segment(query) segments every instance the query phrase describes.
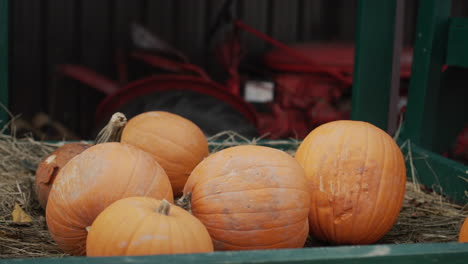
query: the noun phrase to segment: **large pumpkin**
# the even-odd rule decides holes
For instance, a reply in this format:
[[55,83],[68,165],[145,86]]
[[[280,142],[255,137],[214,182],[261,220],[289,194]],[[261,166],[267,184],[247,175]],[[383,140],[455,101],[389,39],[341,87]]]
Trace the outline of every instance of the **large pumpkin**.
[[47,204],[49,193],[55,179],[60,170],[64,167],[69,160],[91,146],[91,144],[81,143],[69,143],[59,147],[54,151],[50,154],[43,158],[43,159],[39,164],[36,170],[35,183],[35,189],[38,200],[41,206],[45,209]]
[[462,243],[468,243],[468,216],[464,221],[464,223],[463,223],[459,233],[459,237],[458,241]]
[[191,197],[191,211],[207,228],[212,238],[216,250],[238,250],[280,248],[302,248],[308,235],[308,216],[310,200],[306,178],[303,170],[294,158],[282,151],[268,147],[256,146],[235,146],[212,154],[198,165],[191,174],[184,189],[184,197]]
[[305,170],[306,175],[311,183],[311,208],[309,218],[311,234],[314,238],[334,244],[368,244],[376,242],[390,229],[396,220],[402,206],[405,191],[406,177],[404,158],[398,146],[388,134],[380,129],[366,122],[342,120],[328,123],[320,126],[315,129],[306,137],[297,150],[295,157]]
[[87,256],[112,256],[135,255],[145,255],[168,254],[213,252],[213,245],[211,239],[206,229],[200,221],[188,212],[177,206],[172,205],[165,200],[162,201],[150,198],[138,197],[131,197],[117,201],[105,209],[96,219],[90,229],[87,240]]
[[174,195],[179,196],[193,168],[209,154],[208,145],[206,137],[199,127],[189,120],[178,115],[161,111],[150,111],[138,115],[129,120],[122,133],[121,142],[131,144],[140,148],[151,154],[165,170],[169,177],[173,189]]
[[166,199],[173,202],[173,194],[167,175],[157,162],[148,154],[134,146],[118,143],[103,143],[91,147],[71,159],[59,173],[50,193],[46,211],[46,219],[50,234],[64,252],[74,255],[85,255],[86,228],[91,225],[99,213],[110,204],[122,198],[133,196],[146,196],[158,199]]

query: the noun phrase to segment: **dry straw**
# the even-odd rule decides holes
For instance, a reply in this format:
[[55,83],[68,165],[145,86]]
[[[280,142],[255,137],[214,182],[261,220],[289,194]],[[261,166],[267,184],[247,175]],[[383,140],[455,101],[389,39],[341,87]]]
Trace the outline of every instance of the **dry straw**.
[[[52,144],[34,140],[30,137],[16,139],[13,128],[10,135],[3,134],[8,127],[4,127],[0,132],[0,258],[60,257],[65,255],[59,250],[48,234],[43,211],[40,207],[36,199],[33,186],[35,168],[42,158],[62,144]],[[388,243],[397,244],[404,243],[456,241],[460,226],[467,214],[463,207],[449,202],[441,196],[427,191],[420,187],[415,176],[417,170],[412,166],[411,181],[408,181],[404,205],[398,220],[392,229],[379,243]],[[228,147],[245,144],[260,144],[260,139],[248,139],[233,132],[227,131],[209,138],[209,144],[213,152]],[[34,219],[31,223],[21,224],[13,223],[11,214],[16,202]],[[281,145],[284,150],[291,154],[295,152],[300,142],[296,140],[283,140],[267,143],[265,145],[276,146]],[[406,158],[411,161],[411,149]],[[311,242],[305,246],[312,246]]]

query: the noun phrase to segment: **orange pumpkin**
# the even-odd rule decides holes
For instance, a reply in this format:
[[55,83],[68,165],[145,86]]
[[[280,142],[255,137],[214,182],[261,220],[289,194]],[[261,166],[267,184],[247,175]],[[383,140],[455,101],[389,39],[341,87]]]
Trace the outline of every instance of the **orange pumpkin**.
[[73,255],[84,255],[87,232],[86,228],[92,224],[94,220],[101,211],[113,202],[126,197],[135,196],[146,196],[158,199],[166,199],[173,202],[173,195],[169,180],[165,172],[149,154],[133,146],[119,143],[103,143],[91,147],[71,159],[59,173],[50,193],[46,211],[46,219],[50,234],[64,252]]
[[468,216],[464,221],[464,222],[461,228],[459,233],[459,237],[458,241],[461,243],[468,243]]
[[69,160],[91,146],[91,144],[79,143],[69,143],[59,147],[54,151],[50,154],[43,158],[43,159],[39,164],[36,170],[35,185],[35,189],[38,200],[42,208],[46,208],[48,198],[50,190],[55,179],[58,173],[65,165]]
[[294,158],[282,151],[268,147],[256,146],[237,146],[222,150],[211,155],[203,161],[195,168],[190,176],[184,189],[184,197],[191,197],[191,211],[207,228],[213,240],[215,250],[238,250],[280,248],[298,248],[303,247],[309,231],[308,222],[308,216],[310,201],[310,196],[304,171]]
[[399,214],[404,198],[406,179],[406,174],[404,158],[398,146],[388,134],[380,129],[366,122],[344,120],[327,123],[316,128],[306,137],[297,150],[295,157],[303,167],[307,176],[311,183],[311,208],[309,216],[311,235],[319,240],[326,241],[333,244],[368,244],[376,242],[392,227]]
[[156,199],[139,197],[131,197],[117,201],[105,209],[95,220],[89,231],[86,245],[87,256],[113,256],[136,255],[146,255],[213,252],[213,245],[211,239],[206,229],[200,221],[188,212],[177,206],[172,205],[165,200],[161,201]]
[[209,154],[207,140],[204,134],[199,127],[189,120],[175,114],[161,111],[153,111],[140,114],[129,120],[122,132],[121,142],[131,144],[151,154],[155,159],[165,170],[171,182],[173,189],[174,195],[179,196],[190,174],[197,164],[205,158]]

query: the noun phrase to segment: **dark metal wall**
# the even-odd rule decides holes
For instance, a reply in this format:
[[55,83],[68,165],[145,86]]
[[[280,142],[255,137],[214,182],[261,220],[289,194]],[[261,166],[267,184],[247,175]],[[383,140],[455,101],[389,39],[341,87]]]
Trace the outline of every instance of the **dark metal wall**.
[[[40,111],[45,112],[86,138],[93,123],[93,111],[98,102],[103,99],[103,95],[87,87],[71,81],[57,81],[54,68],[61,63],[75,63],[82,64],[108,76],[116,78],[114,58],[116,48],[123,47],[129,42],[128,28],[130,21],[138,21],[184,52],[195,62],[210,69],[210,64],[206,62],[211,54],[205,52],[205,35],[223,1],[217,0],[133,0],[11,0],[11,7],[10,108],[14,114],[21,114],[27,119]],[[236,3],[237,15],[250,25],[282,41],[289,42],[323,40],[353,41],[357,0],[238,0]],[[417,0],[407,0],[406,4],[405,19],[405,44],[411,44],[413,40],[417,4]],[[248,36],[244,41],[251,54],[259,53],[268,47],[258,39]],[[456,0],[454,4],[454,13],[468,15],[468,0]]]

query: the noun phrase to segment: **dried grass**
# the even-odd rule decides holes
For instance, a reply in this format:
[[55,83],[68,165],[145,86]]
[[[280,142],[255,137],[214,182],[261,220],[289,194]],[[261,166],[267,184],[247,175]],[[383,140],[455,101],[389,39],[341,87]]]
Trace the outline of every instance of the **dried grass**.
[[[5,127],[0,133],[0,258],[60,257],[65,256],[58,248],[47,232],[44,214],[38,203],[33,189],[35,168],[43,156],[51,152],[61,144],[52,144],[36,141],[28,137],[20,139],[16,138],[13,131],[12,135],[4,135]],[[414,181],[408,181],[403,208],[397,222],[392,229],[379,243],[391,243],[396,244],[407,243],[440,242],[456,241],[461,223],[467,215],[467,211],[463,207],[449,202],[441,196],[434,193],[425,191],[413,177]],[[258,144],[260,139],[248,139],[229,131],[209,138],[209,144],[213,151],[218,151],[224,148],[244,144]],[[31,223],[19,225],[12,222],[11,213],[16,202],[34,219]],[[266,143],[266,145],[279,146],[290,154],[294,153],[300,142],[296,140],[283,140]],[[223,138],[222,142],[218,141],[219,138]]]

